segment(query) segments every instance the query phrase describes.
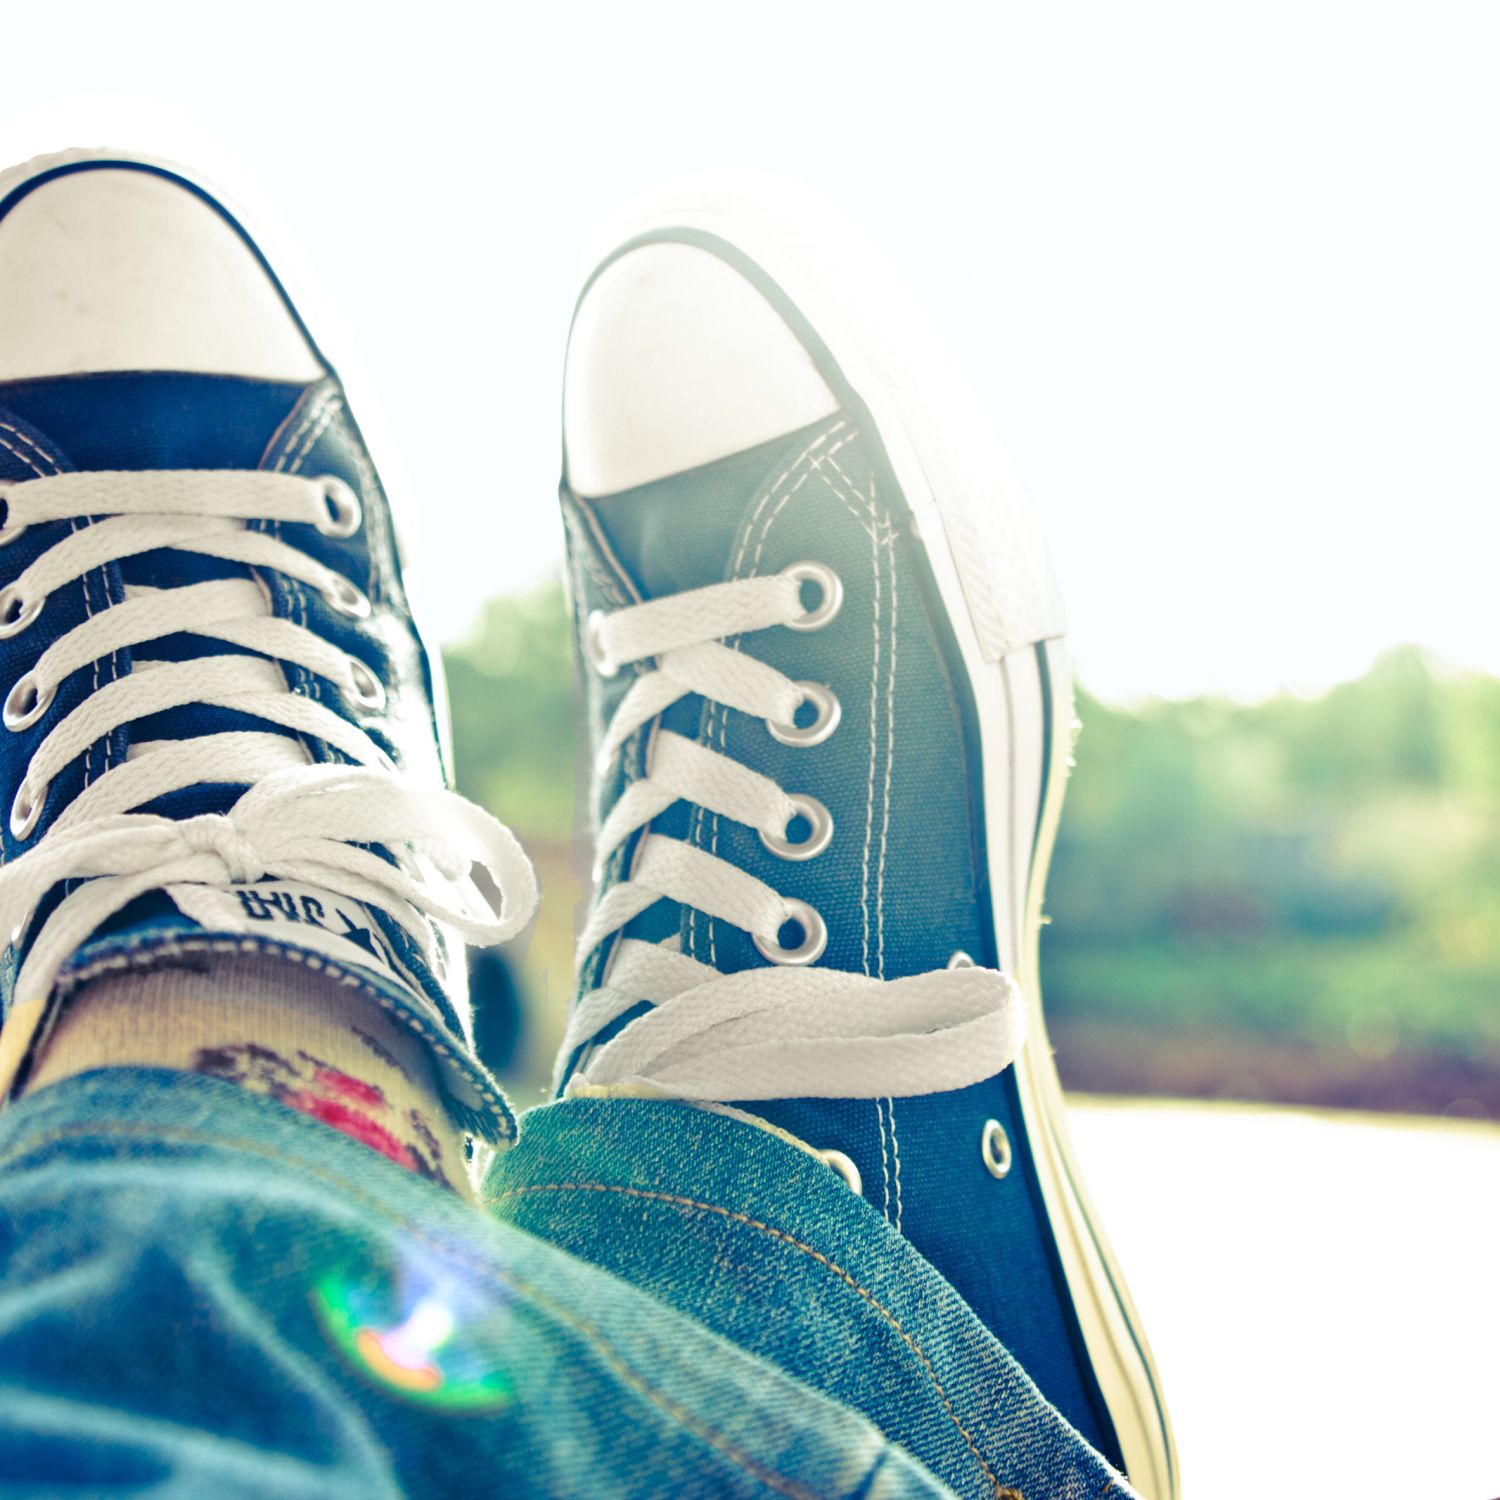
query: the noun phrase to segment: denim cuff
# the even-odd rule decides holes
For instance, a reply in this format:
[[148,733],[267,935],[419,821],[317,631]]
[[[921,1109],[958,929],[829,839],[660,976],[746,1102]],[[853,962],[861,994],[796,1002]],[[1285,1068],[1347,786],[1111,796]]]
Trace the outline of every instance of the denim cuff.
[[946,1494],[936,1479],[862,1418],[621,1281],[483,1213],[317,1121],[220,1080],[165,1070],[120,1069],[81,1074],[30,1095],[0,1116],[0,1456],[8,1496],[40,1497],[72,1492],[356,1499],[432,1494],[455,1500],[515,1495],[909,1497]]
[[616,1099],[569,1099],[534,1109],[523,1117],[519,1144],[490,1165],[482,1193],[492,1213],[622,1277],[866,1417],[963,1496],[991,1497],[1017,1491],[1029,1500],[1132,1496],[1128,1483],[1054,1409],[947,1282],[879,1213],[815,1157],[767,1131],[726,1114],[676,1102]]

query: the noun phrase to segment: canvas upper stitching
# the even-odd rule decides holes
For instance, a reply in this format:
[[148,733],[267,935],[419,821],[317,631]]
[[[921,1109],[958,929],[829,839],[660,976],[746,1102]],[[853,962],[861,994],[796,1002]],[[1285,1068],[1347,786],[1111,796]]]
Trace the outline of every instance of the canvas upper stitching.
[[[603,559],[596,550],[595,541],[599,531],[598,523],[584,502],[575,498],[575,504],[562,506],[565,526],[572,540],[567,553],[573,564],[575,614],[583,601],[579,563],[612,605],[623,608],[631,603],[624,581],[610,573],[607,563],[615,561],[606,545]],[[575,954],[575,972],[579,985],[597,983],[605,967],[606,956],[617,944],[599,944],[590,955]],[[597,882],[594,893],[595,905],[623,870],[630,840],[612,852],[604,876]],[[620,747],[622,773],[628,781],[633,779],[633,768],[643,737],[652,727],[645,724]],[[590,821],[595,835],[600,827],[595,809],[597,791],[590,797]],[[587,691],[597,699],[598,685],[586,676]],[[640,669],[637,663],[627,669],[638,677]]]
[[881,579],[881,558],[879,538],[872,526],[875,521],[873,499],[871,503],[873,595],[873,657],[869,706],[869,732],[870,738],[867,785],[866,824],[862,863],[861,908],[863,926],[862,947],[862,964],[865,975],[871,974],[870,955],[871,921],[870,896],[870,861],[874,824],[874,795],[879,717],[878,700],[881,659],[881,624],[883,605]]
[[[792,475],[826,442],[847,425],[847,419],[841,417],[815,436],[767,486],[740,534],[740,540],[730,571],[731,579],[741,578],[749,541],[767,507]],[[716,736],[721,753],[726,747],[729,710],[725,705],[710,703],[703,733],[704,745],[712,747]],[[770,525],[809,476],[810,470],[801,475],[764,521],[750,575],[754,576]],[[687,932],[689,955],[697,959],[697,908],[687,908]],[[689,839],[696,843],[701,842],[704,812],[701,806],[694,805]],[[715,921],[709,916],[706,921],[710,963],[717,967]],[[718,814],[711,814],[709,851],[717,855],[720,820]],[[725,644],[738,651],[740,643],[738,636]]]
[[[4,438],[0,438],[0,444],[38,477],[62,472],[62,459],[12,423],[0,422],[0,428],[26,447],[49,468],[44,470],[29,456]],[[80,579],[86,613],[90,619],[94,613],[91,583],[94,575],[86,572]],[[92,743],[84,751],[83,783],[88,786],[94,779],[94,747]],[[104,770],[108,771],[112,764],[112,745],[106,736],[103,746]],[[91,665],[92,690],[98,692],[100,661],[96,658]],[[112,675],[118,675],[118,651],[112,649],[110,657]],[[76,518],[70,522],[73,533],[80,528]]]
[[[382,603],[387,600],[387,578],[399,590],[398,574],[394,565],[388,569],[378,565],[377,548],[394,563],[398,557],[394,521],[387,499],[385,504],[374,507],[373,518],[366,521],[366,564],[365,593],[372,602]],[[357,473],[360,494],[372,500],[384,494],[367,453],[355,434],[350,433],[347,447]],[[348,426],[352,428],[352,418],[345,407],[343,414]]]
[[877,874],[877,970],[881,977],[885,977],[884,960],[884,883],[887,863],[895,737],[894,702],[895,698],[898,610],[898,585],[894,544],[885,548],[890,584],[890,647],[888,659],[888,681],[886,701],[886,756],[882,802],[882,815]]
[[278,465],[290,473],[299,473],[316,443],[333,423],[343,406],[342,399],[332,399],[325,404],[317,421],[306,428],[302,440],[294,457],[283,456]]
[[[873,496],[870,502],[873,586],[872,664],[870,694],[866,825],[862,856],[861,890],[862,938],[862,966],[865,974],[870,975],[870,863],[874,816],[874,796],[875,774],[878,752],[878,685],[880,679],[882,623],[881,552]],[[890,1186],[887,1165],[889,1149],[886,1115],[877,1100],[877,1117],[881,1138],[881,1160],[884,1198],[882,1210],[888,1221],[890,1217]],[[824,474],[825,484],[837,494],[836,485]],[[830,462],[838,469],[836,458],[830,454]]]
[[[300,441],[294,459],[285,451],[278,460],[276,467],[291,473],[299,473],[317,441],[331,424],[344,405],[342,397],[335,392],[329,392],[299,428]],[[297,605],[301,627],[308,628],[308,597],[306,588],[296,579],[287,579],[287,585]],[[324,701],[323,683],[317,674],[299,668],[299,676],[309,695],[320,703]],[[280,523],[275,523],[275,535],[281,536]]]
[[[886,522],[888,544],[885,549],[890,582],[890,639],[888,662],[886,753],[876,892],[877,926],[877,971],[881,978],[885,977],[884,919],[885,915],[884,885],[887,860],[895,738],[894,710],[898,629],[898,593],[896,557],[888,516]],[[900,1153],[893,1098],[887,1098],[887,1110],[893,1151],[896,1204],[896,1229],[901,1231],[903,1216]],[[872,478],[871,499],[874,505],[874,482]]]
[[[890,636],[887,668],[885,761],[876,884],[877,976],[885,978],[884,955],[884,883],[887,858],[895,736],[894,707],[898,626],[898,588],[893,527],[889,516],[878,517],[873,476],[870,483],[870,510],[875,525],[884,531],[884,557],[889,576],[890,594]],[[888,1122],[894,1169],[896,1210],[895,1228],[902,1229],[903,1211],[900,1152],[893,1097],[885,1100],[885,1117]],[[855,489],[831,453],[827,459],[832,467]]]
[[272,467],[278,471],[284,470],[292,454],[300,443],[302,437],[327,406],[332,397],[332,387],[320,391],[316,398],[303,410],[294,428],[280,442],[281,449]]
[[[94,743],[90,742],[85,752],[83,781],[85,786],[92,784],[94,777],[93,759],[94,753]],[[92,619],[94,615],[89,575],[85,574],[81,579],[86,618]],[[96,695],[99,688],[99,660],[96,656],[91,663],[91,690]],[[70,522],[70,532],[76,534],[79,529],[79,520],[75,517]]]
[[[296,445],[309,426],[338,395],[337,387],[330,383],[318,389],[316,396],[299,411],[296,404],[272,435],[261,455],[260,466],[264,467],[273,453],[277,455],[271,467],[274,472],[282,470]],[[294,415],[296,419],[295,425],[288,429]],[[300,400],[307,400],[305,392]]]
[[828,487],[831,495],[849,512],[861,529],[877,545],[886,545],[891,538],[882,527],[872,524],[868,518],[870,514],[870,505],[865,501],[863,510],[857,507],[836,482],[820,469],[819,475]]
[[765,507],[788,476],[821,445],[846,425],[847,419],[841,418],[819,434],[809,444],[788,466],[758,503],[755,511],[749,519],[742,534],[741,542],[731,572],[736,578],[743,563],[744,554],[754,527]]
[[882,1214],[889,1222],[891,1188],[888,1161],[887,1135],[882,1100],[878,1097],[875,1102],[881,1139],[882,1200]]
[[895,1226],[898,1232],[902,1231],[903,1207],[901,1179],[901,1162],[898,1137],[894,1109],[894,1099],[887,1096],[886,1105],[889,1121],[893,1157],[896,1207]]
[[[4,438],[0,438],[0,444],[38,477],[61,473],[61,461],[28,435],[11,424],[0,422],[0,427],[26,446],[40,459],[51,467],[45,471],[30,457]],[[91,619],[95,614],[92,593],[93,571],[82,575],[80,580],[86,617]],[[86,787],[95,780],[94,754],[96,745],[92,741],[85,749],[83,761],[83,782]],[[91,662],[91,689],[96,694],[99,689],[99,657]],[[107,738],[104,744],[104,770],[110,769],[110,746]],[[81,527],[77,517],[70,519],[70,531],[75,534]],[[115,664],[118,653],[111,651],[111,665]]]
[[888,1323],[895,1333],[922,1364],[947,1415],[961,1436],[998,1500],[1002,1500],[1004,1489],[958,1415],[929,1356],[889,1308],[845,1268],[810,1244],[747,1213],[683,1195],[595,1181],[566,1181],[528,1184],[504,1190],[489,1201],[496,1204],[512,1198],[542,1193],[588,1192],[617,1195],[709,1214],[757,1231],[804,1254],[842,1281]]
[[[305,452],[331,419],[331,409],[336,402],[341,403],[341,398],[333,387],[320,393],[303,414],[297,425],[284,441],[281,452],[273,466],[276,471],[285,471],[297,450],[302,450],[301,456],[305,458]],[[308,431],[323,418],[323,424],[311,438],[307,438]]]
[[[30,449],[38,457],[52,466],[49,472],[54,473],[60,472],[61,465],[59,459],[45,449],[27,434],[11,424],[0,421],[0,430],[7,432]],[[21,452],[4,439],[0,439],[0,446],[4,447],[29,468],[38,477],[45,477],[49,471],[38,468],[31,458]]]
[[[884,882],[887,854],[895,728],[894,713],[898,607],[898,589],[894,542],[895,530],[890,517],[878,513],[874,480],[872,476],[868,505],[878,548],[883,542],[890,587],[890,624],[891,634],[887,668],[886,716],[886,747],[880,840],[876,877],[877,975],[884,979]],[[859,492],[831,453],[827,460],[853,493]],[[838,488],[828,481],[836,493]]]
[[[857,427],[845,433],[824,452],[817,451],[847,425],[841,418],[811,442],[765,491],[742,534],[731,576],[740,576],[751,537],[759,531],[748,574],[755,577],[773,524],[812,473],[822,478],[828,490],[871,538],[874,591],[869,763],[868,768],[866,834],[863,853],[861,891],[863,971],[870,975],[870,858],[873,833],[875,769],[879,751],[878,687],[880,678],[882,605],[881,566],[889,566],[892,573],[892,632],[895,624],[893,528],[888,517],[880,516],[872,482],[869,499],[864,498],[836,460],[838,451],[859,436]],[[876,883],[877,974],[883,978],[883,882],[889,815],[889,783],[893,733],[894,640],[888,651],[887,729],[885,798]],[[876,1101],[883,1187],[883,1215],[890,1220],[891,1162],[895,1167],[896,1226],[900,1227],[903,1208],[893,1102],[885,1100],[886,1110]],[[711,705],[704,741],[725,751],[730,710],[722,705]],[[767,515],[765,509],[785,481],[805,460],[807,468]],[[697,957],[697,912],[688,908],[688,940],[691,956]],[[864,505],[864,513],[824,469],[826,462]],[[710,814],[710,853],[718,853],[719,815]],[[716,964],[715,922],[708,918],[709,961]],[[703,808],[694,808],[692,837],[701,838]],[[729,644],[739,650],[738,638]]]
[[565,508],[565,516],[568,527],[578,540],[571,552],[580,560],[591,579],[604,593],[611,603],[624,607],[630,602],[618,582],[608,571],[594,553],[590,538],[584,534],[575,515]]
[[[875,586],[875,663],[872,675],[870,780],[867,790],[867,821],[862,908],[865,922],[864,949],[865,972],[869,973],[869,921],[868,888],[870,842],[873,818],[875,746],[878,718],[875,686],[879,676],[881,592],[880,581],[882,564],[888,571],[890,595],[890,639],[887,654],[886,735],[882,807],[875,885],[876,976],[884,979],[884,881],[888,848],[892,767],[894,754],[894,699],[896,659],[897,577],[894,543],[895,530],[889,515],[880,514],[872,476],[867,504],[870,523],[867,529],[872,539]],[[896,1213],[895,1226],[901,1229],[903,1216],[899,1147],[893,1099],[885,1098],[883,1110],[877,1107],[877,1116],[880,1123],[883,1179],[887,1171],[887,1127],[889,1132],[889,1151],[894,1164]],[[855,496],[860,492],[836,460],[836,449],[824,457]],[[856,513],[851,498],[840,491],[838,484],[826,474],[821,475],[830,489],[852,513]],[[888,1218],[889,1181],[885,1182]]]
[[[333,404],[342,400],[334,386],[322,390],[301,414],[291,432],[282,440],[278,432],[262,459],[262,463],[280,441],[281,450],[271,467],[274,472],[285,472],[294,452],[301,452],[298,466],[331,417]],[[289,615],[295,610],[295,623],[307,629],[307,613],[305,592],[296,580],[286,579],[282,585],[287,594]],[[321,701],[321,691],[312,674],[298,664],[288,664],[293,690],[300,689]],[[280,523],[272,521],[266,528],[269,534],[279,539],[283,538]],[[321,419],[321,424],[309,439],[308,434]],[[306,740],[299,736],[299,741],[306,747]]]

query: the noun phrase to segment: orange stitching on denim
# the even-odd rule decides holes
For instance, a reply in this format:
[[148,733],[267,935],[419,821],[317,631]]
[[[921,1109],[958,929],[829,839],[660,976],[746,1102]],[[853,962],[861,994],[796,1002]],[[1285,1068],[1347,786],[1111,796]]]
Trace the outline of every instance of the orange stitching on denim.
[[790,1234],[742,1212],[679,1195],[597,1182],[563,1182],[531,1184],[503,1191],[490,1201],[497,1203],[511,1197],[543,1192],[591,1191],[633,1197],[713,1214],[742,1225],[756,1229],[801,1251],[833,1273],[887,1320],[890,1325],[925,1367],[943,1406],[999,1500],[1003,1500],[1007,1493],[980,1452],[975,1440],[958,1417],[930,1359],[891,1311],[845,1269],[813,1247]]
[[230,1137],[214,1137],[188,1128],[118,1123],[90,1123],[47,1133],[0,1157],[0,1171],[50,1145],[91,1136],[146,1137],[236,1149],[297,1170],[338,1189],[347,1196],[387,1216],[397,1229],[456,1263],[511,1285],[517,1292],[548,1308],[553,1315],[583,1336],[618,1375],[654,1405],[772,1489],[795,1500],[817,1500],[817,1494],[778,1473],[705,1424],[631,1368],[598,1328],[509,1268],[441,1242],[379,1200],[310,1161],[292,1158],[259,1142]]
[[816,1493],[770,1469],[740,1447],[709,1427],[665,1393],[656,1390],[618,1356],[598,1328],[532,1286],[526,1294],[551,1309],[555,1316],[573,1325],[597,1350],[600,1356],[624,1382],[646,1397],[684,1427],[722,1453],[746,1472],[781,1494],[804,1500],[817,1500]]

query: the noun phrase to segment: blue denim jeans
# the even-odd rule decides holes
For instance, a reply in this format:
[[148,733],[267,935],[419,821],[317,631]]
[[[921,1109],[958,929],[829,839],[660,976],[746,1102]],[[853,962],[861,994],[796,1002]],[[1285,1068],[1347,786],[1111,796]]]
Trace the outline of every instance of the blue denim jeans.
[[313,1120],[220,1080],[160,1070],[122,1069],[82,1075],[36,1093],[0,1118],[0,1488],[6,1496],[120,1494],[239,1496],[699,1495],[1129,1497],[1129,1487],[1068,1427],[938,1275],[871,1209],[805,1153],[735,1119],[663,1103],[571,1101],[532,1112],[517,1147],[490,1167],[482,1212]]

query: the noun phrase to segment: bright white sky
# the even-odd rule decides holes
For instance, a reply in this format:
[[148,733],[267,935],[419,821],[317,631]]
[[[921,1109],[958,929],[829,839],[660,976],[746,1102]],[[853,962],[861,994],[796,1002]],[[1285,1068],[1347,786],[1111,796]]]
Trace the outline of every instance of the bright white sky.
[[1499,672],[1500,448],[1499,12],[1483,4],[910,5],[863,0],[495,5],[109,3],[11,8],[5,104],[50,122],[38,145],[164,143],[192,156],[193,123],[219,136],[260,178],[351,323],[421,509],[429,624],[442,639],[462,636],[486,594],[525,586],[554,569],[559,367],[580,245],[592,220],[655,178],[722,162],[762,164],[829,190],[882,241],[932,308],[982,390],[1055,539],[1084,681],[1106,697],[1313,688],[1359,673],[1381,648],[1410,639]]

